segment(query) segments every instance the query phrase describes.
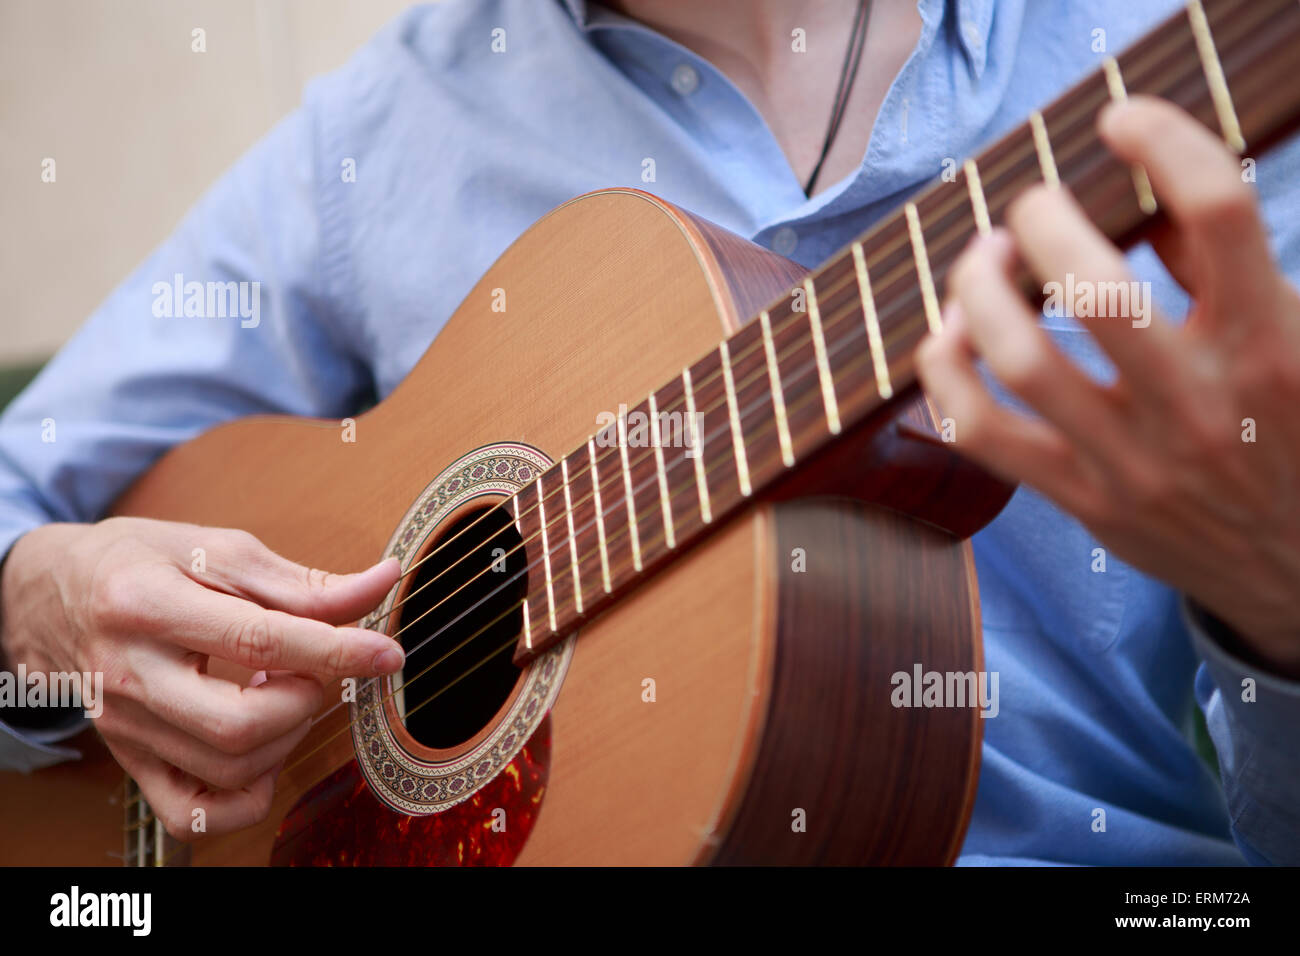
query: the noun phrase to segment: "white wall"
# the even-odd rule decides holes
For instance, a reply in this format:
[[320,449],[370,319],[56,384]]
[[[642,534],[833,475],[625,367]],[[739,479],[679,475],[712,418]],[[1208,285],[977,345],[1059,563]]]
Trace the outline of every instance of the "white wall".
[[[0,0],[0,309],[0,364],[48,356],[74,331],[108,292],[170,232],[187,208],[224,169],[298,101],[306,79],[344,63],[349,54],[410,2],[399,0]],[[206,53],[192,53],[192,30],[205,30]],[[43,160],[54,158],[56,182],[42,182]]]

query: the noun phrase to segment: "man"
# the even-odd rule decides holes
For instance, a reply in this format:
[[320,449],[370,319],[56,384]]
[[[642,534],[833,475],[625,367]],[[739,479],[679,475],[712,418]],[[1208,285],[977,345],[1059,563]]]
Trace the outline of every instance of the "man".
[[[391,562],[345,577],[294,567],[244,535],[126,519],[89,523],[164,449],[221,420],[258,411],[341,417],[398,383],[472,284],[519,232],[557,203],[599,185],[636,184],[812,267],[936,174],[1014,124],[1173,10],[1174,3],[1065,5],[1009,0],[876,0],[858,67],[843,55],[861,12],[857,3],[628,0],[614,10],[574,0],[457,0],[404,15],[340,71],[313,84],[303,104],[213,188],[175,233],[106,303],[5,416],[0,431],[0,548],[10,549],[0,582],[0,643],[8,668],[104,671],[108,692],[98,729],[177,836],[194,806],[206,808],[210,833],[239,828],[265,815],[277,770],[321,704],[319,685],[303,676],[393,672],[402,658],[388,638],[346,627],[393,585]],[[988,668],[1001,674],[1001,714],[986,722],[982,777],[962,862],[1157,863],[1300,862],[1300,753],[1288,734],[1300,713],[1300,505],[1300,430],[1291,414],[1300,390],[1300,304],[1274,259],[1238,163],[1211,135],[1169,106],[1148,101],[1106,111],[1100,130],[1123,160],[1144,163],[1173,225],[1157,244],[1123,259],[1062,195],[1035,190],[1014,207],[1006,230],[973,247],[952,276],[945,333],[926,347],[921,373],[965,452],[1026,486],[976,540]],[[1072,273],[1088,281],[1149,280],[1159,312],[1147,328],[1033,316],[1016,295],[1008,274],[1017,254],[1046,282]],[[265,305],[259,322],[154,317],[152,284],[179,275],[200,281],[260,281]],[[1258,189],[1285,271],[1300,272],[1300,150],[1293,146],[1258,162]],[[55,731],[9,727],[3,753],[13,766],[66,758]],[[200,583],[186,575],[196,534],[237,573]],[[213,680],[201,671],[210,653],[262,671],[247,689]],[[1190,743],[1197,700],[1216,744],[1223,789]],[[43,420],[57,421],[58,442],[39,442]],[[1187,302],[1161,263],[1196,296],[1182,327]],[[1258,440],[1242,442],[1247,417]]]

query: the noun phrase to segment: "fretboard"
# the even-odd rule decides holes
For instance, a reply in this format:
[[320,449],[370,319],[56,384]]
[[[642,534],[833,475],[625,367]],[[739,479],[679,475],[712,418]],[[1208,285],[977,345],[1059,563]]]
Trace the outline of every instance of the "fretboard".
[[922,338],[940,328],[939,302],[948,270],[972,236],[999,223],[1013,199],[1036,182],[1067,188],[1096,225],[1120,245],[1130,245],[1160,214],[1144,170],[1123,165],[1100,142],[1095,130],[1097,114],[1108,102],[1138,92],[1164,98],[1183,108],[1243,155],[1256,155],[1290,132],[1300,117],[1300,88],[1291,73],[1300,57],[1300,4],[1295,0],[1202,0],[1174,16],[989,147],[939,178],[702,358],[637,404],[605,432],[569,454],[506,503],[525,542],[529,568],[524,628],[514,656],[523,663],[576,628],[645,576],[806,461],[915,388],[913,355]]

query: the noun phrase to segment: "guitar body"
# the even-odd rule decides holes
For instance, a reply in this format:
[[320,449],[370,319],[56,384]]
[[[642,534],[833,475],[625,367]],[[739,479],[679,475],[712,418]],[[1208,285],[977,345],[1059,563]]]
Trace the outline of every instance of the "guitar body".
[[[369,709],[351,700],[327,711],[285,766],[269,819],[240,833],[200,837],[165,861],[204,864],[435,864],[948,863],[960,848],[974,799],[981,739],[977,707],[896,708],[890,676],[900,671],[978,672],[982,667],[975,575],[967,536],[999,511],[1010,492],[929,439],[934,421],[916,392],[891,404],[841,450],[801,469],[521,671],[458,740],[416,740],[390,696]],[[358,571],[388,552],[410,566],[472,517],[596,432],[596,415],[644,395],[803,276],[800,267],[642,193],[609,189],[566,203],[526,232],[483,277],[403,383],[382,403],[357,417],[350,442],[339,422],[263,417],[228,423],[169,453],[118,502],[115,513],[246,529],[292,560],[333,571]],[[122,845],[123,811],[109,802],[120,782],[99,742],[89,740],[87,760],[3,783],[0,805],[6,863],[106,863]]]

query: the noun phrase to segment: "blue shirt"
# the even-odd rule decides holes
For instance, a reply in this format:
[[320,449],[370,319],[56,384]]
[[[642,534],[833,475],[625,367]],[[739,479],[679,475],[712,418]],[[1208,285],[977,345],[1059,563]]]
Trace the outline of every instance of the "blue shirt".
[[[513,239],[552,207],[584,191],[617,184],[643,188],[813,267],[939,172],[946,158],[962,160],[1100,63],[1094,30],[1103,28],[1106,52],[1117,52],[1175,8],[1174,0],[1078,4],[998,0],[919,0],[922,35],[884,99],[863,161],[854,174],[809,200],[759,113],[724,75],[673,40],[597,6],[536,0],[455,0],[405,12],[338,71],[310,84],[301,108],[275,127],[202,198],[173,234],[106,301],[0,420],[0,552],[42,521],[93,519],[164,450],[225,419],[264,412],[341,417],[400,383],[469,289]],[[988,669],[1000,673],[1000,713],[984,723],[983,774],[962,861],[1144,864],[1300,863],[1300,756],[1289,732],[1300,719],[1300,686],[1251,672],[1187,623],[1178,594],[1109,555],[1098,572],[1091,534],[1035,493],[1022,487],[1002,515],[975,539]],[[1294,278],[1300,271],[1300,149],[1293,145],[1258,161],[1258,182],[1281,261]],[[158,317],[154,285],[183,281],[260,282],[259,319]],[[51,738],[1,731],[0,760],[32,767],[67,755]],[[1146,248],[1129,257],[1166,314],[1183,315],[1187,301]],[[1104,376],[1106,367],[1089,336],[1065,320],[1047,320],[1058,344],[1087,369]],[[1199,701],[1218,749],[1223,786],[1193,749],[1190,727]],[[1242,701],[1241,680],[1257,678],[1257,701]],[[54,419],[57,441],[41,441],[45,420]]]

